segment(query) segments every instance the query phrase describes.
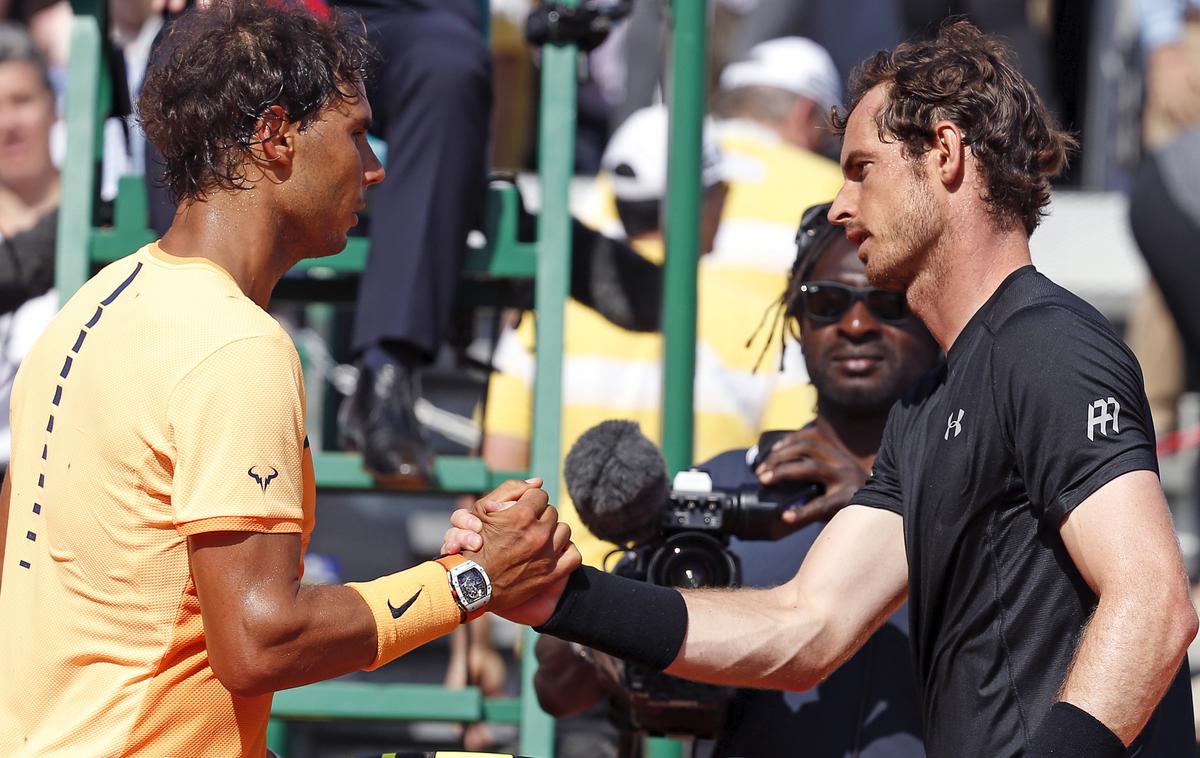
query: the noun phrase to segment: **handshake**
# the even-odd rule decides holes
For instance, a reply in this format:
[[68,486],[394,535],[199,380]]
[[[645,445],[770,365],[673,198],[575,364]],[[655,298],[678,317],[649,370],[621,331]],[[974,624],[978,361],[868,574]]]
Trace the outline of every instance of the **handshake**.
[[541,477],[523,481],[509,480],[476,502],[472,508],[456,510],[451,517],[451,528],[446,532],[442,549],[443,554],[460,553],[482,567],[492,582],[492,598],[486,609],[517,623],[532,626],[543,624],[553,613],[569,577],[582,563],[580,552],[572,542],[570,525],[559,522],[557,510],[549,504],[549,496],[541,487]]

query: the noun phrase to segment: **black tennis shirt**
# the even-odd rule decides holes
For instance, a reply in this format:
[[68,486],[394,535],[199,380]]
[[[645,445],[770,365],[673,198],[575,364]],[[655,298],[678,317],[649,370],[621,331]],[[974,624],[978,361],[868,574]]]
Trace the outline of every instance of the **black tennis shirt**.
[[[1011,274],[969,322],[950,349],[944,366],[922,379],[892,410],[870,480],[852,501],[901,514],[908,560],[911,639],[923,702],[926,746],[930,757],[1020,756],[1055,699],[1097,599],[1080,575],[1061,540],[1059,527],[1068,513],[1107,482],[1134,470],[1157,471],[1154,437],[1140,369],[1132,353],[1098,311],[1028,266]],[[1195,748],[1186,663],[1130,754],[1142,756],[1191,756]]]

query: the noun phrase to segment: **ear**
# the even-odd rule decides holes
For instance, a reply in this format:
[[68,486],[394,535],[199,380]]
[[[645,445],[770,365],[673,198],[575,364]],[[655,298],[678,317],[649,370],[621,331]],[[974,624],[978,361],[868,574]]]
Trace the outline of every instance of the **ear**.
[[295,124],[288,120],[287,114],[280,105],[271,105],[258,120],[253,141],[252,152],[256,158],[267,163],[282,167],[289,167],[294,157],[294,142]]
[[934,139],[933,150],[937,175],[945,187],[952,187],[960,183],[965,175],[965,153],[966,143],[961,129],[954,123],[943,120],[934,124]]
[[792,108],[792,118],[795,123],[806,125],[813,123],[819,118],[818,107],[814,101],[806,97],[797,97]]

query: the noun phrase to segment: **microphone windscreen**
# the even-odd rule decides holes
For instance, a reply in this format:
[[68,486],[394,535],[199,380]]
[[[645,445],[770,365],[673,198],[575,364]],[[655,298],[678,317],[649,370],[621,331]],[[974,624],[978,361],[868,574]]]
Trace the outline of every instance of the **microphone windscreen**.
[[594,535],[610,542],[621,543],[645,537],[656,525],[670,491],[665,462],[657,447],[643,434],[633,421],[612,420],[603,422],[587,431],[575,442],[565,460],[564,477],[567,489],[583,523]]

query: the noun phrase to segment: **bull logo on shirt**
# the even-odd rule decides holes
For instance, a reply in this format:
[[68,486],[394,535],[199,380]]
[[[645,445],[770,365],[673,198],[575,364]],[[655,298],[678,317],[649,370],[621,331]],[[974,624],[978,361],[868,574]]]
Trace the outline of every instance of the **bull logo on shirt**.
[[279,474],[278,470],[273,467],[268,467],[272,473],[264,475],[256,474],[256,466],[252,466],[248,471],[248,475],[255,480],[265,494],[268,486]]
[[1119,434],[1119,415],[1121,407],[1115,398],[1110,397],[1106,399],[1102,398],[1088,404],[1088,423],[1087,434],[1089,441],[1094,441],[1094,434],[1098,430],[1102,436],[1108,437],[1108,425],[1111,421],[1113,435]]

